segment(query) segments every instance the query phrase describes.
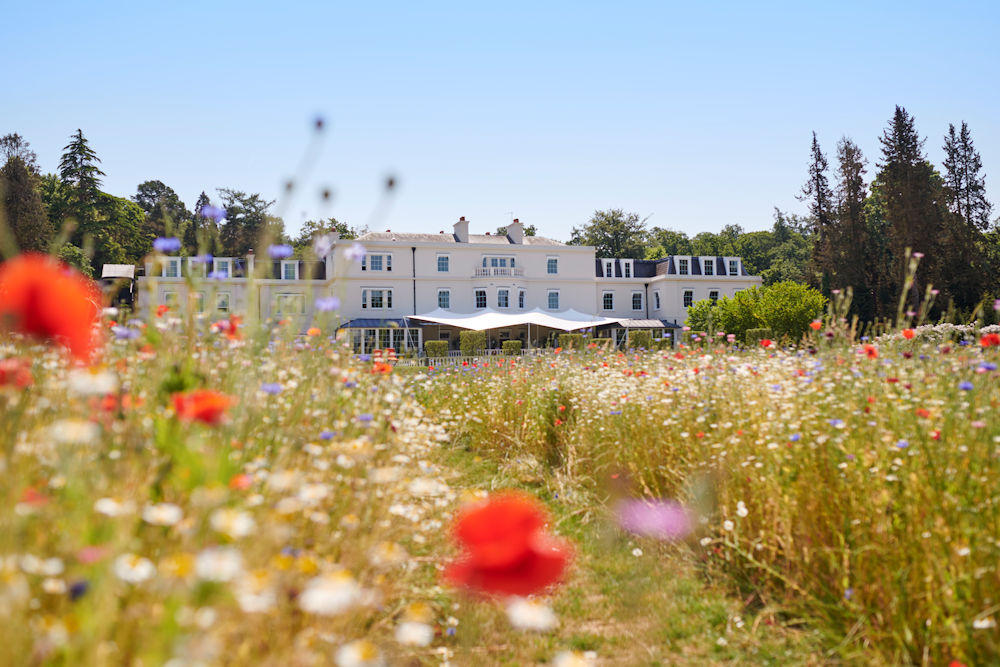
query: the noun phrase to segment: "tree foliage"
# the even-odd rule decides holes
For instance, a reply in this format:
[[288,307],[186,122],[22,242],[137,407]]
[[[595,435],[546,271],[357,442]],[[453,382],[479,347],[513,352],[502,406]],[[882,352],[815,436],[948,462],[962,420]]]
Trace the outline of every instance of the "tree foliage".
[[629,258],[640,259],[644,258],[647,233],[644,221],[635,213],[626,213],[620,209],[611,209],[607,211],[596,211],[587,224],[581,228],[573,227],[569,244],[574,245],[594,246],[598,257],[615,258]]
[[795,281],[784,281],[762,288],[752,288],[738,292],[732,297],[724,297],[716,302],[707,299],[696,302],[688,309],[686,324],[694,330],[712,333],[722,331],[736,336],[738,340],[743,340],[748,330],[768,328],[776,338],[787,338],[792,341],[798,341],[809,328],[809,324],[821,314],[826,304],[826,298],[816,289]]
[[151,241],[158,237],[178,235],[189,226],[192,216],[184,204],[173,189],[158,180],[151,180],[141,183],[132,199],[144,211],[145,217],[143,228],[143,233]]
[[275,239],[273,232],[277,220],[268,213],[275,202],[265,200],[258,194],[249,194],[235,189],[221,188],[218,192],[226,210],[226,218],[220,229],[220,239],[223,253],[228,256],[241,256],[270,238],[272,243],[282,243],[282,238]]
[[953,124],[949,124],[948,133],[945,137],[944,148],[946,156],[944,161],[945,173],[945,184],[950,210],[967,224],[980,231],[988,230],[992,206],[986,197],[985,176],[981,174],[982,164],[980,156],[973,145],[967,123],[963,121],[957,134]]
[[11,133],[0,137],[0,162],[6,164],[11,158],[15,157],[20,158],[26,168],[33,174],[38,174],[39,170],[37,162],[37,155],[34,151],[30,149],[30,143],[17,133]]
[[[527,236],[537,236],[537,228],[534,224],[523,225],[524,235]],[[501,226],[496,229],[496,235],[501,237],[507,235],[507,226]]]
[[53,235],[53,230],[40,195],[37,176],[31,172],[19,155],[12,155],[0,171],[0,194],[3,204],[2,216],[13,236],[18,249],[22,251],[46,251]]

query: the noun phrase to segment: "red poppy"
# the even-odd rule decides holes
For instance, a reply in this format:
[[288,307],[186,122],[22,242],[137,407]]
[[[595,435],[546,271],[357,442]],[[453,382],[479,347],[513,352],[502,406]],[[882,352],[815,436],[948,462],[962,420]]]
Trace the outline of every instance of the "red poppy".
[[23,389],[33,384],[34,380],[31,370],[32,361],[24,358],[7,358],[0,361],[0,386],[13,386],[19,389]]
[[769,348],[773,345],[773,341],[769,339],[763,339],[759,342],[763,348]]
[[915,331],[910,328],[906,328],[908,329],[903,329],[901,333],[904,338],[908,340],[912,339],[915,335]]
[[482,592],[506,595],[527,595],[539,592],[560,579],[571,558],[571,550],[567,542],[546,534],[544,528],[547,518],[544,508],[534,497],[522,493],[509,491],[495,494],[486,501],[461,510],[455,520],[451,531],[466,551],[461,558],[447,567],[444,573],[445,578],[455,584]]
[[878,352],[877,348],[873,345],[869,344],[865,344],[862,348],[868,359],[873,359],[878,357]]
[[388,374],[392,372],[393,368],[390,364],[378,361],[373,363],[373,366],[370,372],[374,374]]
[[169,311],[169,305],[162,304],[157,307],[156,313],[156,317],[160,318]]
[[819,320],[814,320],[809,325],[813,330],[818,331],[822,326],[822,322]]
[[996,333],[990,333],[982,336],[980,340],[980,344],[983,348],[994,346],[1000,346],[1000,334]]
[[29,253],[14,258],[0,265],[0,322],[5,326],[26,335],[57,342],[67,348],[75,359],[85,360],[90,357],[98,341],[93,327],[100,314],[101,293],[95,282],[45,254]]
[[233,402],[229,396],[207,389],[201,389],[183,393],[177,393],[172,396],[174,408],[178,417],[185,421],[199,421],[211,425],[216,425],[221,423],[226,411]]

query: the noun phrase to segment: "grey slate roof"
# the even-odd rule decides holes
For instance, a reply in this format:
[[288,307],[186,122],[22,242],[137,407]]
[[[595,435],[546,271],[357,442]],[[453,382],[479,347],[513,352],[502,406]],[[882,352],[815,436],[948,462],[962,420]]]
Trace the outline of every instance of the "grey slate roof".
[[[404,243],[410,242],[429,243],[460,243],[453,233],[406,233],[384,232],[370,232],[358,238],[359,242],[369,241],[374,242],[389,242],[393,241]],[[481,234],[470,234],[468,244],[479,244],[502,245],[506,246],[515,245],[507,236],[501,236]],[[523,245],[534,246],[565,246],[565,243],[544,237],[536,236],[525,236]]]

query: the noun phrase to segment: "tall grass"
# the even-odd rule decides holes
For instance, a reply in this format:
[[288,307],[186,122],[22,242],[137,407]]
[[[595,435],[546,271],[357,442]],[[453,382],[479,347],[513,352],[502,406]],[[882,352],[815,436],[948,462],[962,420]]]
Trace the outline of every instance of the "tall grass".
[[[722,572],[744,595],[826,631],[831,654],[894,663],[946,664],[949,659],[982,665],[1000,660],[1000,640],[995,620],[1000,613],[1000,460],[998,349],[958,340],[939,340],[955,330],[926,328],[911,340],[889,333],[870,343],[853,343],[846,324],[816,333],[810,345],[796,349],[739,349],[711,345],[665,353],[568,353],[514,365],[489,365],[441,375],[426,400],[451,409],[446,427],[468,448],[534,474],[547,474],[569,494],[580,487],[603,492],[610,500],[625,489],[638,496],[679,498],[698,510],[703,521],[691,545],[709,570]],[[708,480],[713,488],[708,503],[702,489]]]

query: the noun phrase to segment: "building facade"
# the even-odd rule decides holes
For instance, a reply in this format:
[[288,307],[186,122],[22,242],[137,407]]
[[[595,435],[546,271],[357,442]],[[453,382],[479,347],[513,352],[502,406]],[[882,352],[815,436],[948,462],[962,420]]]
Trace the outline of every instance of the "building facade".
[[[252,255],[242,258],[168,258],[161,264],[147,263],[137,286],[140,309],[163,304],[173,308],[190,308],[216,318],[237,312],[294,321],[303,331],[316,323],[350,329],[359,350],[375,347],[419,348],[426,339],[447,339],[455,346],[461,326],[423,320],[420,316],[434,313],[439,320],[484,312],[510,314],[512,325],[489,331],[492,344],[519,337],[530,346],[547,333],[543,328],[523,328],[517,315],[532,312],[591,316],[596,321],[616,320],[623,327],[634,321],[656,321],[665,328],[682,326],[689,306],[700,299],[717,299],[762,283],[759,277],[747,275],[740,257],[672,256],[654,261],[596,257],[594,247],[568,245],[548,238],[526,235],[517,219],[508,227],[506,236],[469,233],[469,223],[462,217],[449,233],[369,233],[354,241],[334,239],[321,261],[267,260]],[[335,313],[323,311],[332,296],[340,301]]]

